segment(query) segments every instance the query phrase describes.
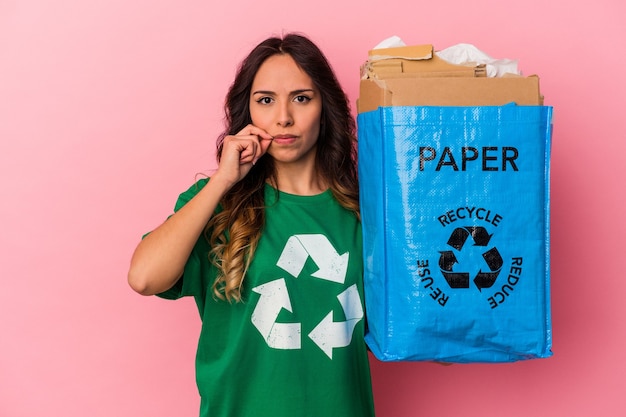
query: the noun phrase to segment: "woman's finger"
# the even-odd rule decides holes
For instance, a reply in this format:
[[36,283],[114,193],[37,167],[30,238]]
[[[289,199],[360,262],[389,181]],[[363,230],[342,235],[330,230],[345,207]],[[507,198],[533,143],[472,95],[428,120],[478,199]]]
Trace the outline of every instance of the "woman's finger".
[[263,139],[270,140],[274,138],[268,133],[264,130],[254,125],[250,124],[249,124],[239,132],[234,136],[236,136],[255,135],[259,137],[259,139]]

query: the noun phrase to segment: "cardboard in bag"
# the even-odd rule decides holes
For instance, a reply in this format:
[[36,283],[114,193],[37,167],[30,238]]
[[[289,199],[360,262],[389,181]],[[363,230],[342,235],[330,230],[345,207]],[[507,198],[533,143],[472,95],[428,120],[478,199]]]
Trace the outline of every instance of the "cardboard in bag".
[[472,64],[466,65],[451,64],[440,58],[435,54],[432,45],[411,46],[379,49],[369,51],[367,64],[362,68],[362,73],[369,73],[376,76],[383,76],[389,78],[408,77],[486,77],[486,69],[484,64],[476,65]]
[[402,47],[370,50],[368,60],[361,68],[360,94],[356,104],[359,113],[375,110],[380,106],[477,106],[500,105],[515,103],[519,105],[543,105],[543,97],[540,92],[538,76],[525,76],[513,75],[496,78],[487,78],[484,65],[458,65],[449,63],[439,58],[434,54],[432,44]]

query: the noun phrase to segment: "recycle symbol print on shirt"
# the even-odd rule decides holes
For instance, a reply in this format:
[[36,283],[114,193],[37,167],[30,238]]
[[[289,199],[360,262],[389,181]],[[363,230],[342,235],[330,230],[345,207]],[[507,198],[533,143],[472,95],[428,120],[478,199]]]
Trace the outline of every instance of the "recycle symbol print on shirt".
[[[260,295],[251,317],[252,323],[261,334],[269,347],[276,349],[301,349],[302,323],[279,323],[277,320],[282,309],[294,313],[285,278],[279,278],[253,288],[251,290]],[[339,254],[325,235],[318,234],[292,235],[288,240],[276,264],[294,278],[298,278],[309,256],[319,269],[310,276],[313,278],[343,284],[345,280],[348,266],[349,253]],[[364,316],[362,304],[356,285],[355,283],[337,295],[337,299],[343,310],[346,321],[334,321],[332,307],[326,316],[308,333],[308,337],[332,360],[333,349],[349,346],[355,326]]]

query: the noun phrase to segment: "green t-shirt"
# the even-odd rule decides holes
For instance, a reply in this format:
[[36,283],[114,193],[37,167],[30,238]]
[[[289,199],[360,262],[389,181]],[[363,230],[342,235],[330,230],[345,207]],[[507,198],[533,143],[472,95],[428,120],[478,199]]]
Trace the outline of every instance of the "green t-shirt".
[[[266,185],[266,225],[243,285],[243,302],[233,304],[213,298],[212,285],[217,272],[208,257],[209,245],[205,237],[201,237],[195,246],[185,267],[183,276],[173,288],[159,296],[170,299],[193,295],[203,321],[196,359],[196,378],[201,398],[200,417],[310,417],[369,417],[374,415],[368,358],[364,338],[362,236],[359,222],[353,214],[340,206],[329,191],[313,196],[300,196],[282,193]],[[187,203],[206,183],[204,178],[179,197],[175,211]]]

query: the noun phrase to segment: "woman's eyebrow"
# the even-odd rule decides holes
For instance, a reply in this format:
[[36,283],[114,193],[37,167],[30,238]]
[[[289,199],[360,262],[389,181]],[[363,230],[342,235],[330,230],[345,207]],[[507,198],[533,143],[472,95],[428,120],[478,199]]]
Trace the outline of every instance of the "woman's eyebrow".
[[254,91],[253,94],[258,94],[271,95],[275,94],[275,92],[267,90],[256,90],[258,91]]
[[[316,91],[312,88],[305,88],[303,89],[298,89],[290,92],[289,94],[291,95],[295,95],[308,92],[310,93],[314,93]],[[257,90],[252,93],[253,95],[258,94],[270,95],[274,95],[277,94],[273,91],[267,90]]]
[[309,93],[314,93],[315,91],[314,89],[310,88],[304,88],[306,89],[301,89],[295,90],[290,93],[292,95],[304,93],[308,92]]

